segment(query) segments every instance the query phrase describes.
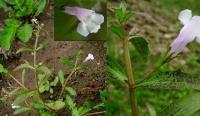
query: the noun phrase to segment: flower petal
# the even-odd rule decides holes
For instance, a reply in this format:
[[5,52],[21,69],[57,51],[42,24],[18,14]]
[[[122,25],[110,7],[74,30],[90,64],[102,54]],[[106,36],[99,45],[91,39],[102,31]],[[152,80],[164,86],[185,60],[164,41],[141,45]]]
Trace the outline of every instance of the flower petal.
[[80,22],[78,25],[77,30],[77,32],[81,34],[82,36],[87,37],[89,33],[88,28],[87,30],[87,26],[84,22]]
[[196,37],[196,42],[200,44],[200,35]]
[[96,24],[100,24],[99,25],[103,23],[104,21],[104,16],[100,14],[96,13],[92,13],[92,15],[90,15],[89,20],[90,20],[96,23]]
[[184,10],[180,12],[178,17],[182,24],[185,25],[189,22],[192,17],[192,11],[187,9]]
[[87,22],[86,26],[87,24],[87,28],[90,33],[94,33],[98,32],[99,28],[100,30],[100,25],[96,24],[92,22]]
[[95,12],[93,11],[88,9],[77,7],[70,7],[66,6],[65,8],[64,6],[64,12],[69,14],[74,15],[81,21],[83,21],[87,16],[92,15],[90,14]]

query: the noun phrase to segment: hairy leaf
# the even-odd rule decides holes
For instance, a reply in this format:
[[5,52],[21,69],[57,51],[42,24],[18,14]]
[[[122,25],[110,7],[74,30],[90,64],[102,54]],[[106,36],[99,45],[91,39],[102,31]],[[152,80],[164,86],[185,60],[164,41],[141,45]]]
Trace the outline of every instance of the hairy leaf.
[[33,96],[35,93],[35,91],[28,91],[26,92],[25,92],[17,96],[13,103],[14,105],[18,105],[25,101],[27,98]]
[[58,75],[60,82],[62,85],[63,87],[64,85],[64,74],[62,70],[61,69],[58,73]]
[[35,16],[38,16],[44,9],[46,5],[46,0],[39,0],[36,12],[35,11]]
[[6,0],[0,0],[0,8],[2,8],[5,10],[3,11],[7,11],[11,9],[7,6],[7,5],[5,1]]
[[14,112],[14,115],[16,115],[32,110],[30,108],[22,107],[18,109],[17,108]]
[[32,36],[32,32],[33,30],[31,25],[27,23],[26,22],[23,26],[19,27],[18,31],[17,32],[17,36],[21,41],[25,42],[29,41],[29,40]]
[[62,100],[58,100],[56,101],[52,101],[48,103],[46,103],[47,106],[54,110],[58,110],[62,109],[65,105],[65,101],[64,103]]
[[195,92],[197,93],[194,93],[191,95],[184,97],[186,98],[180,99],[177,101],[173,103],[168,106],[162,111],[157,115],[160,116],[190,116],[199,110],[200,110],[200,92]]
[[73,64],[71,60],[67,57],[63,57],[63,59],[62,59],[64,64],[70,69],[72,69],[74,65]]
[[17,29],[20,25],[20,21],[19,21],[15,19],[9,19],[5,20],[5,26],[3,30],[1,31],[0,32],[0,47],[6,50],[9,50],[13,41],[15,38],[14,39],[16,32]]
[[142,59],[146,61],[149,55],[150,49],[149,51],[148,42],[141,36],[130,36],[129,39],[129,41],[133,44],[135,48],[138,52],[140,55]]
[[200,79],[194,77],[190,74],[185,73],[179,70],[177,71],[165,72],[161,72],[151,75],[148,79],[141,83],[136,86],[141,86],[149,88],[160,89],[170,89],[180,90],[189,89],[200,90]]
[[76,94],[76,92],[73,88],[69,87],[65,87],[65,89],[70,95],[75,96]]
[[8,72],[1,63],[0,65],[0,73],[7,73]]
[[119,26],[115,24],[113,24],[112,26],[111,24],[110,30],[115,34],[121,39],[123,39],[125,37],[125,33],[123,29]]
[[113,77],[114,77],[120,80],[120,81],[124,81],[123,82],[127,80],[126,72],[122,67],[124,66],[122,66],[113,58],[109,56],[108,55],[107,62],[108,62],[107,71],[113,75]]
[[32,66],[28,63],[23,63],[25,64],[22,64],[16,67],[14,70],[15,71],[22,69],[30,69],[34,70],[34,67]]

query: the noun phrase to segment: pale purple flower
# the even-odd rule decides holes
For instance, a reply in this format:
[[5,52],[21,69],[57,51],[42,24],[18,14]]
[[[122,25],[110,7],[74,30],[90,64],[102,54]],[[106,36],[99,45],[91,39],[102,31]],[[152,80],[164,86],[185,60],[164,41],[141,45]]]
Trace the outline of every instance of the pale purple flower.
[[79,33],[83,36],[85,37],[89,35],[90,33],[94,33],[98,32],[99,28],[100,30],[100,26],[104,21],[104,16],[95,12],[95,11],[83,8],[77,7],[65,7],[64,12],[65,12],[72,15],[76,16],[80,21],[79,25],[78,23],[77,32]]
[[171,45],[171,49],[170,53],[172,54],[172,57],[176,56],[178,54],[183,51],[183,50],[187,45],[189,43],[196,39],[197,42],[200,43],[200,16],[192,16],[192,11],[187,9],[182,11],[181,11],[178,18],[179,18],[179,19],[183,25],[184,25],[179,34],[177,38],[175,39]]

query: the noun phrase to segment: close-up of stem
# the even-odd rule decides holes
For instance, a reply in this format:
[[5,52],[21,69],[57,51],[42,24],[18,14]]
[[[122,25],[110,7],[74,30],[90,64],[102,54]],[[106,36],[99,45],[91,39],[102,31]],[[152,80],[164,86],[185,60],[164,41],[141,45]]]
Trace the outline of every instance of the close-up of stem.
[[130,101],[132,113],[132,116],[138,116],[138,113],[137,102],[135,94],[135,88],[134,90],[135,86],[135,78],[133,74],[133,70],[132,68],[130,56],[129,49],[129,44],[128,37],[125,37],[123,41],[124,53],[125,62],[128,75],[128,83],[129,87]]

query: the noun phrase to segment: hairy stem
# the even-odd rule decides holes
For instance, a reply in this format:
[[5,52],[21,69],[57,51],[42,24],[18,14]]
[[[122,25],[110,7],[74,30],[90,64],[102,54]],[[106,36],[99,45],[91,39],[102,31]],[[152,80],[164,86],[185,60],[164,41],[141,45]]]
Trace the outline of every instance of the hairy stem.
[[67,83],[71,78],[74,73],[75,72],[76,72],[77,67],[78,63],[78,59],[77,57],[73,68],[71,72],[66,79],[62,87],[61,94],[60,92],[60,97],[61,97],[64,91],[65,87]]
[[129,87],[130,101],[132,113],[132,116],[138,116],[137,99],[136,101],[135,91],[134,86],[135,88],[135,78],[133,74],[132,69],[131,61],[129,51],[129,44],[128,37],[125,37],[123,42],[124,50],[125,63],[126,65],[128,76],[128,83]]
[[34,75],[34,76],[36,84],[36,88],[38,88],[38,84],[37,73],[37,51],[38,41],[40,33],[40,27],[37,28],[39,28],[36,34],[36,37],[34,46],[33,59]]

